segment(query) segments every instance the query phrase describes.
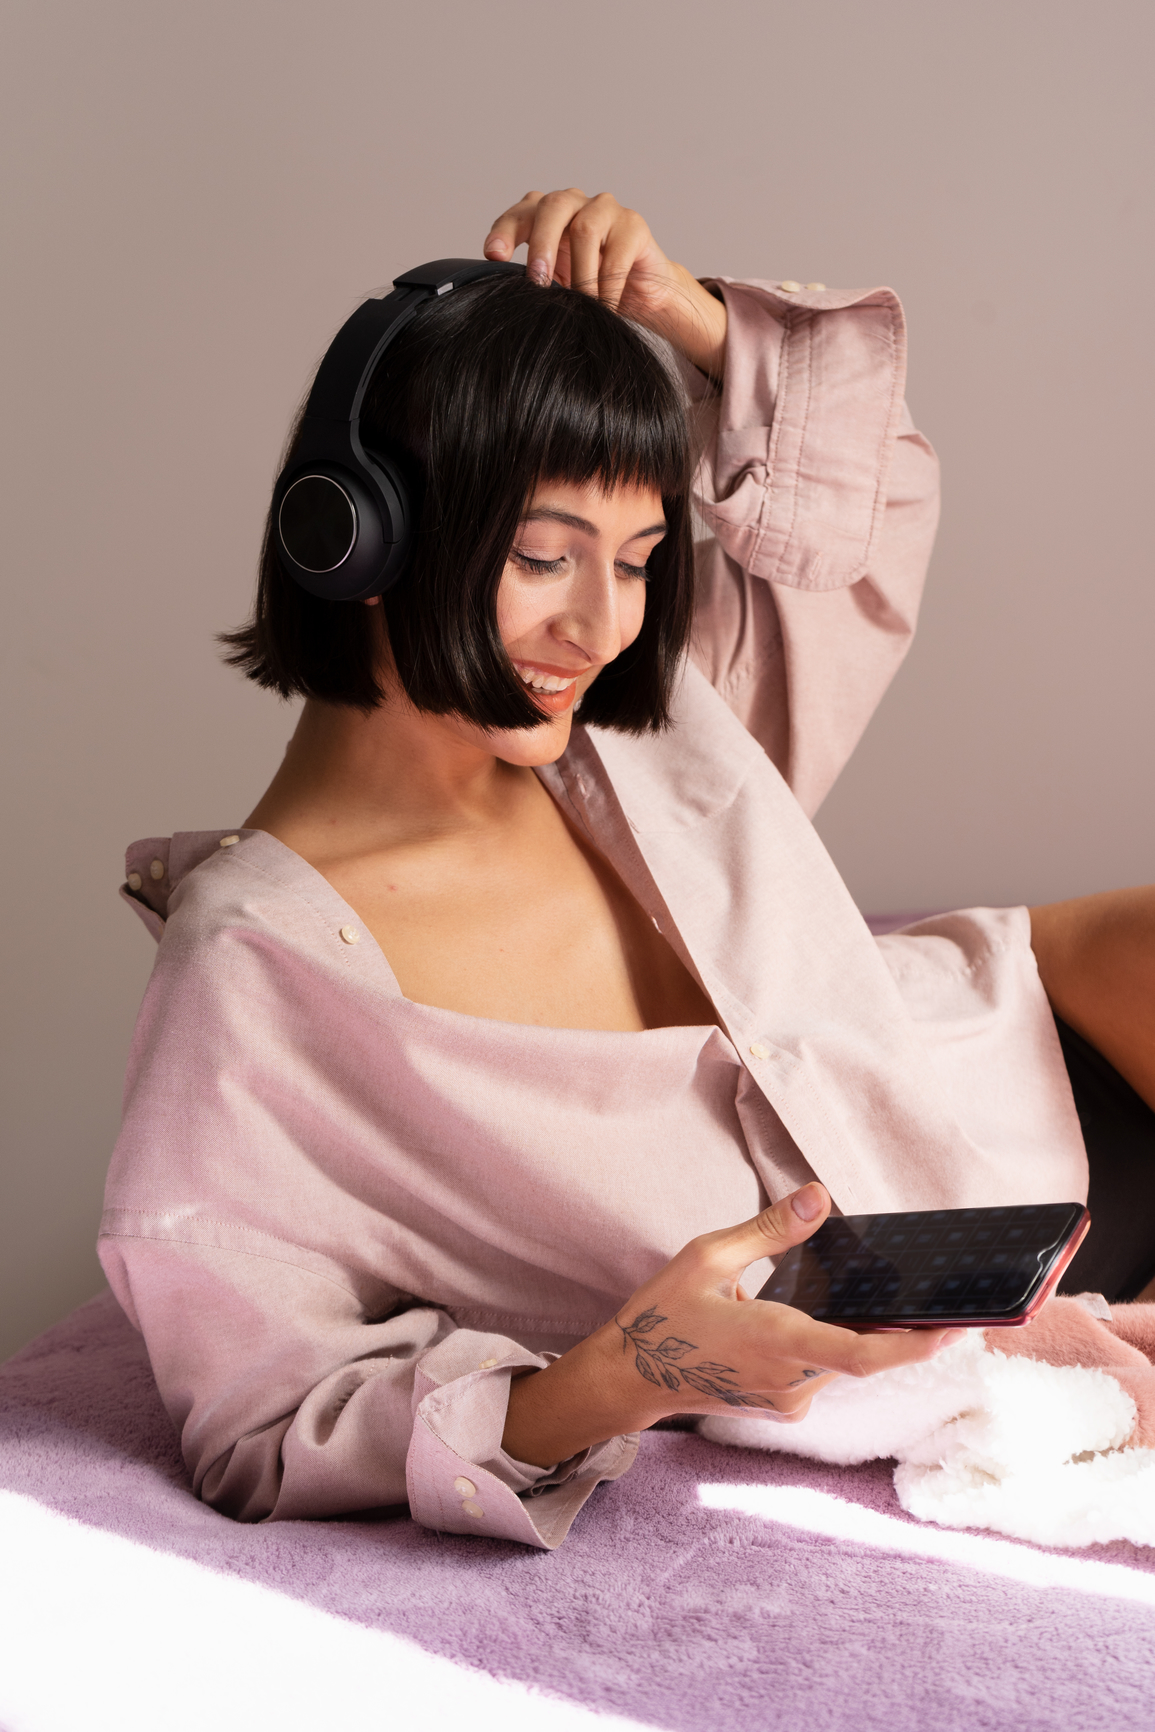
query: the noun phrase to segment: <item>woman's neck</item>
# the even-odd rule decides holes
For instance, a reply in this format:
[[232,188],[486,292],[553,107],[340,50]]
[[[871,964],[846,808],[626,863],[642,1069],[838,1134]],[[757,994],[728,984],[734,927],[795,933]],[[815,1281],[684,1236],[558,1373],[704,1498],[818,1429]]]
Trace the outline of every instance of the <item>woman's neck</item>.
[[464,737],[456,718],[417,711],[403,696],[392,691],[385,702],[367,714],[349,706],[307,700],[277,773],[244,826],[266,830],[307,857],[380,847],[499,820],[519,797],[532,770],[504,762],[475,741]]

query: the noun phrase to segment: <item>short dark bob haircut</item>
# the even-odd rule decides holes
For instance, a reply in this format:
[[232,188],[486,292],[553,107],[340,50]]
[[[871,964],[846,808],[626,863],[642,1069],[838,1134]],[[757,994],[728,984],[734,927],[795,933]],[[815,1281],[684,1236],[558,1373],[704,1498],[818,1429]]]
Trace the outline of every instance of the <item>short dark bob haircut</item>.
[[[524,277],[502,276],[471,284],[425,306],[383,358],[366,396],[360,429],[365,446],[407,455],[420,500],[411,563],[381,602],[397,673],[412,703],[423,711],[461,716],[487,729],[522,729],[543,723],[501,644],[496,615],[497,591],[519,521],[536,487],[543,481],[651,486],[662,498],[668,533],[650,557],[644,621],[637,640],[601,672],[580,703],[577,719],[636,734],[668,726],[671,693],[690,631],[693,586],[689,436],[680,384],[637,328],[591,296],[555,285],[544,289]],[[283,574],[266,524],[254,614],[247,626],[223,636],[228,661],[264,688],[370,711],[385,698],[375,672],[380,646],[377,609],[312,597]]]

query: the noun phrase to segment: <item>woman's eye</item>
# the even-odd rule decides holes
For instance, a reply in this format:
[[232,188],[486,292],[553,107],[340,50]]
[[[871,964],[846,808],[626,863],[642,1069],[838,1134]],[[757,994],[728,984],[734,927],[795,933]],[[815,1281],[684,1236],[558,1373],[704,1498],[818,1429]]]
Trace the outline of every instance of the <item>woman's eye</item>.
[[[511,548],[510,557],[521,569],[535,575],[556,575],[562,572],[566,564],[566,557],[562,556],[551,560],[535,557],[517,548]],[[646,580],[650,576],[647,566],[629,563],[623,560],[618,560],[615,567],[621,575],[631,579]]]
[[564,557],[551,560],[544,560],[533,557],[516,549],[511,549],[511,556],[518,565],[531,573],[541,575],[550,575],[558,573],[562,570],[565,563]]

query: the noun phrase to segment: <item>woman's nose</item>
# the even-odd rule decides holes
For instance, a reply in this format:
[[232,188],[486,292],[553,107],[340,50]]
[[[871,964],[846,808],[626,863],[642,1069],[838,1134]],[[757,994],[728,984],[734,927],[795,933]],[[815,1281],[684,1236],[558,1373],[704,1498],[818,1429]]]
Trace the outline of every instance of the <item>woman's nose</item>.
[[554,635],[574,645],[593,661],[603,663],[613,660],[623,647],[619,581],[613,561],[603,563],[599,561],[595,569],[582,571],[575,577],[564,612],[555,620]]

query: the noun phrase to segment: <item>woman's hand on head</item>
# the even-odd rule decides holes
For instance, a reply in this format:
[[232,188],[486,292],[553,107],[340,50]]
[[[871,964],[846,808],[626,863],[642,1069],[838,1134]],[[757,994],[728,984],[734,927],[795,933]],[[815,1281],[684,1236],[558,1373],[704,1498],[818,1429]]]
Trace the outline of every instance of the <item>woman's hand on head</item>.
[[513,1384],[505,1447],[521,1460],[548,1466],[605,1437],[646,1427],[673,1413],[718,1414],[749,1410],[788,1422],[803,1419],[815,1392],[838,1375],[862,1376],[931,1357],[957,1332],[924,1330],[863,1334],[820,1322],[788,1306],[751,1299],[738,1285],[746,1267],[768,1256],[775,1257],[810,1237],[830,1214],[830,1195],[815,1181],[737,1227],[700,1236],[689,1243],[623,1305],[615,1319],[545,1370]]
[[722,376],[726,329],[726,309],[682,266],[666,258],[642,217],[605,193],[590,198],[575,187],[543,194],[532,190],[496,220],[485,242],[485,257],[508,261],[518,245],[526,244],[529,275],[545,286],[554,280],[592,295],[670,341],[697,366],[715,378]]

